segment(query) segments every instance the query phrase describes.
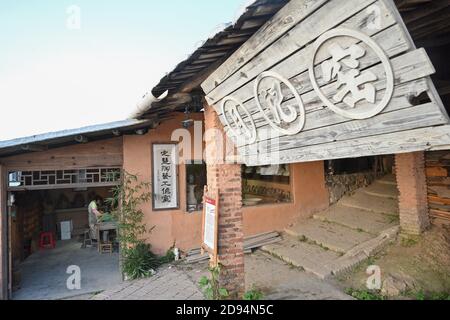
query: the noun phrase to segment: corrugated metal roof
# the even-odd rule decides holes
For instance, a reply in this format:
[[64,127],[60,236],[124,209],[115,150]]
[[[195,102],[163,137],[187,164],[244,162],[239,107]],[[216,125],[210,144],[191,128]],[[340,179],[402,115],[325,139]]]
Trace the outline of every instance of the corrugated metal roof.
[[80,143],[84,139],[91,141],[99,140],[114,137],[119,134],[123,134],[133,132],[140,129],[146,129],[152,126],[152,122],[145,120],[139,120],[132,119],[128,120],[120,121],[72,129],[53,132],[26,137],[3,141],[0,141],[0,157],[4,157],[38,150],[40,148],[53,148]]

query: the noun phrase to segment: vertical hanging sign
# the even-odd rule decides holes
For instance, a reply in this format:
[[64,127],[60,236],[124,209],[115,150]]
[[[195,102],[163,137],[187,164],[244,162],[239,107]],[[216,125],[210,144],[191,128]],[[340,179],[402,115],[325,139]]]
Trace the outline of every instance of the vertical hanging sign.
[[211,265],[217,266],[218,262],[218,233],[219,203],[219,193],[217,189],[216,193],[212,197],[208,191],[208,187],[205,187],[204,198],[202,237],[202,255],[206,252],[210,254],[211,260]]
[[178,173],[177,168],[178,162],[177,144],[153,144],[153,185],[152,183],[153,190],[153,210],[162,210],[177,209],[179,206],[178,191]]

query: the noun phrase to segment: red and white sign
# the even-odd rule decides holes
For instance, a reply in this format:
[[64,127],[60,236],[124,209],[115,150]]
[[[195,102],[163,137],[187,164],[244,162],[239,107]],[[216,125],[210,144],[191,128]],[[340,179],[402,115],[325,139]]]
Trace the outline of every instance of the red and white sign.
[[208,189],[209,188],[205,187],[204,198],[203,220],[202,237],[202,252],[208,252],[211,256],[211,261],[213,265],[217,264],[218,248],[218,232],[219,220],[218,222],[219,214],[219,194],[218,189],[215,194],[215,198],[208,195]]
[[216,219],[217,213],[216,201],[205,196],[205,217],[203,234],[204,243],[209,249],[214,250],[216,247]]

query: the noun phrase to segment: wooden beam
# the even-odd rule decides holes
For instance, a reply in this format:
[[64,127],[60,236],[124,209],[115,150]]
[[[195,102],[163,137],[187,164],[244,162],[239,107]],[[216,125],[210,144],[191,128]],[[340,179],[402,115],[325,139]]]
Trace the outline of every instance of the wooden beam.
[[439,94],[442,96],[450,95],[450,81],[446,80],[435,80],[436,86]]
[[402,153],[433,150],[434,146],[443,145],[447,150],[450,143],[450,125],[429,128],[417,129],[394,133],[354,139],[311,146],[307,146],[303,148],[282,151],[274,155],[273,154],[242,157],[242,159],[247,165],[258,166],[273,164],[276,158],[278,163],[292,163],[339,159],[363,156],[388,155],[396,153]]
[[[317,99],[316,95],[309,80],[309,75],[307,67],[307,58],[302,58],[302,54],[307,57],[311,54],[311,51],[304,50],[292,57],[298,57],[296,66],[295,67],[286,63],[285,67],[283,62],[273,71],[284,74],[287,77],[291,77],[292,74],[297,75],[289,79],[291,82],[301,84],[297,90],[303,99],[308,99],[303,101],[307,109],[321,109],[321,104]],[[399,39],[396,33],[400,32],[399,26],[393,26],[380,33],[373,39],[383,41],[382,47],[388,55],[393,57],[397,56],[401,53],[410,49],[406,39]],[[255,122],[258,122],[258,117],[262,119],[254,98],[253,91],[253,82],[241,88],[234,96],[234,97],[241,101],[250,113],[255,116]],[[402,74],[407,75],[411,75],[401,78],[403,82],[413,74],[410,71],[426,68],[425,74],[428,75],[435,72],[434,67],[425,68],[430,65],[428,56],[427,57],[423,50],[417,52],[423,63],[419,63],[409,71],[402,70]],[[368,68],[378,69],[382,66],[375,66],[379,61],[377,57],[369,52],[361,62],[361,66]],[[396,68],[403,69],[405,59],[396,59]],[[285,98],[289,100],[294,98],[290,92],[286,91]],[[321,57],[320,61],[328,59],[328,54]],[[218,111],[219,116],[223,116],[220,107]],[[386,89],[383,81],[383,87],[377,89]],[[310,105],[309,101],[318,101]],[[409,80],[417,79],[413,77]],[[243,119],[247,118],[244,115]]]
[[428,16],[445,8],[449,6],[450,6],[448,0],[435,0],[430,3],[422,8],[417,9],[410,12],[404,13],[402,14],[404,21],[407,25],[411,24],[413,22]]
[[14,171],[44,170],[47,169],[51,170],[60,169],[80,169],[90,167],[121,167],[123,163],[123,148],[122,137],[119,137],[110,139],[83,144],[77,144],[69,146],[51,149],[47,151],[34,153],[28,153],[2,158],[1,161],[9,170]]
[[418,6],[419,5],[421,5],[432,2],[430,1],[432,0],[395,0],[395,3],[398,9],[399,8],[401,10],[405,10],[410,8],[412,7],[414,8]]
[[[319,1],[312,1],[308,3],[309,9],[303,11],[303,2],[295,4],[300,7],[295,11],[300,13],[298,19],[303,22],[298,24],[259,54],[254,56],[253,60],[245,65],[234,63],[236,53],[203,83],[202,87],[207,95],[207,100],[210,105],[215,104],[223,98],[240,87],[250,82],[257,77],[260,73],[273,67],[279,62],[287,59],[293,54],[305,48],[325,31],[333,28],[354,16],[364,16],[367,25],[367,12],[361,13],[362,10],[375,2],[374,0],[361,0],[357,1],[329,1],[318,9],[315,5],[319,6],[323,4]],[[270,39],[271,36],[265,31],[258,36],[260,37],[257,41],[268,46],[268,42],[264,39]],[[294,19],[293,14],[289,12],[285,12],[286,6],[279,13],[284,12],[285,16],[284,21]],[[220,70],[235,70],[239,64],[240,69],[232,74],[227,71],[223,76],[218,74]],[[246,61],[253,55],[245,55],[239,60]],[[278,28],[275,28],[275,33],[279,34]],[[266,30],[269,27],[264,27],[260,30]]]
[[84,183],[72,184],[50,185],[38,186],[16,187],[12,187],[7,189],[7,190],[12,191],[28,191],[45,190],[68,189],[91,188],[113,187],[116,186],[120,183],[118,182],[110,182],[106,183]]
[[199,73],[196,73],[196,77],[191,79],[181,86],[180,91],[180,92],[184,93],[188,93],[200,87],[203,82],[221,65],[222,65],[225,60],[225,56],[224,58],[218,60],[214,63],[213,63],[208,67],[207,67]]
[[0,164],[0,260],[0,300],[6,300],[8,297],[7,293],[8,285],[7,250],[7,206],[6,201],[7,201],[6,178],[6,168]]
[[89,140],[86,136],[82,135],[79,135],[75,137],[75,141],[79,143],[88,143],[89,141]]
[[328,0],[314,0],[305,3],[303,0],[292,0],[284,7],[269,21],[231,56],[227,63],[218,68],[202,85],[204,91],[207,95],[216,88],[219,84],[223,82],[261,52],[281,37],[288,31],[307,17],[313,12],[325,4]]
[[450,11],[450,7],[445,7],[447,8],[442,8],[438,11],[431,14],[425,16],[420,19],[419,19],[408,25],[408,29],[411,33],[417,31],[417,30],[421,30],[428,26],[433,25],[440,24],[448,19]]
[[38,152],[47,151],[48,150],[48,146],[38,145],[29,144],[25,145],[22,145],[21,148],[24,151],[34,152]]

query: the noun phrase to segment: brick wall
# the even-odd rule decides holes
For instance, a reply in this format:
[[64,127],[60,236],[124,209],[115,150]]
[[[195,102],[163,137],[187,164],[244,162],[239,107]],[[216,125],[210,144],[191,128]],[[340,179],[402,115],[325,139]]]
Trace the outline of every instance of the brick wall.
[[403,232],[414,234],[420,234],[429,227],[430,223],[427,196],[427,189],[425,169],[425,160],[423,151],[412,153],[400,154],[396,155],[396,167],[397,183],[400,194],[399,199],[400,223]]
[[[245,290],[244,257],[243,243],[244,238],[243,229],[242,196],[242,189],[241,166],[237,164],[224,164],[224,152],[217,156],[216,152],[212,157],[207,151],[206,160],[207,164],[208,186],[212,189],[219,188],[220,195],[219,218],[219,238],[218,242],[219,250],[219,261],[222,266],[222,270],[220,278],[220,286],[226,288],[230,293],[232,298],[240,298]],[[226,145],[224,138],[223,129],[216,113],[210,106],[205,109],[205,130],[216,129],[207,136],[207,150],[218,150],[218,147]]]

